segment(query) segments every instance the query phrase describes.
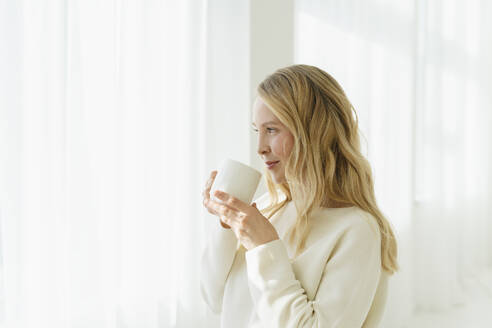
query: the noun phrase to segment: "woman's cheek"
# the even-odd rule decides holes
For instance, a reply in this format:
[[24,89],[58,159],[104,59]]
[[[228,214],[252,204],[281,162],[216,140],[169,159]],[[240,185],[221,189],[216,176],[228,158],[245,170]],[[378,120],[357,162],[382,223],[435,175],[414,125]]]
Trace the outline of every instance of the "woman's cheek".
[[287,137],[283,138],[282,145],[282,156],[285,158],[287,158],[290,153],[292,146],[293,143],[292,142],[289,136],[285,136]]
[[283,159],[284,155],[285,144],[284,143],[282,139],[278,139],[276,140],[275,141],[275,151],[277,155]]

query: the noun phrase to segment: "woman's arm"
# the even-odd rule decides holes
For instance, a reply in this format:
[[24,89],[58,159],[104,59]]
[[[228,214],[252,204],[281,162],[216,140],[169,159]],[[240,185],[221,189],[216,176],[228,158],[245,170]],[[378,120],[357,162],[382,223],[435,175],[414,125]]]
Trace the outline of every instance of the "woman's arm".
[[[226,282],[233,263],[234,259],[239,243],[232,229],[227,229],[218,224],[212,226],[205,249],[202,254],[201,261],[200,285],[202,297],[214,313],[220,314],[222,310],[222,303]],[[264,208],[268,199],[268,192],[260,196],[255,201],[259,208]]]
[[[250,290],[255,304],[257,313],[264,326],[272,327],[361,327],[369,310],[377,288],[381,272],[380,247],[380,239],[367,222],[361,221],[349,227],[340,238],[339,243],[324,267],[316,296],[313,300],[308,299],[304,289],[296,278],[289,260],[285,246],[281,240],[276,240],[253,249],[245,253],[247,264]],[[309,271],[309,267],[302,269]]]
[[220,314],[222,310],[222,303],[225,285],[227,278],[232,266],[237,246],[237,238],[231,229],[224,229],[218,223],[212,230],[208,238],[208,241],[202,254],[201,261],[200,286],[202,297],[209,306],[213,313]]

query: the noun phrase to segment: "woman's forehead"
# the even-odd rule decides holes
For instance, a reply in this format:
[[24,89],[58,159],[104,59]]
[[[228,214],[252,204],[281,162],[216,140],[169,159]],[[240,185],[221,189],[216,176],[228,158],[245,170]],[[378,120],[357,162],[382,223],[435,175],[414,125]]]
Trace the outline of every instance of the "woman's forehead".
[[263,101],[259,98],[257,98],[255,102],[255,105],[253,109],[253,114],[252,121],[253,125],[262,125],[270,123],[271,124],[277,124],[280,122],[278,119]]

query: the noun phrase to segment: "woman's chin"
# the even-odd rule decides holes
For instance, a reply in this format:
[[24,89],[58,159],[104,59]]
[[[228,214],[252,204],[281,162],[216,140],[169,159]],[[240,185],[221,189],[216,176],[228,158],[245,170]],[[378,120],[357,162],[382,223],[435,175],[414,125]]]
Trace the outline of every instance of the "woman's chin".
[[281,184],[285,182],[285,178],[283,174],[279,174],[278,172],[269,172],[271,179],[275,184]]
[[272,179],[275,184],[280,184],[284,183],[285,179],[284,177],[278,177],[274,175],[272,175]]

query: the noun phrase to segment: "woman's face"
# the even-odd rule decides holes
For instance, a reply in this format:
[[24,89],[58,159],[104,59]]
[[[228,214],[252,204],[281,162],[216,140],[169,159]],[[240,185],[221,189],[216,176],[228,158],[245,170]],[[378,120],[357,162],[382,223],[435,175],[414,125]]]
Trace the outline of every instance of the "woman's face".
[[[274,182],[278,184],[285,182],[285,164],[291,152],[294,142],[294,137],[269,109],[259,96],[257,97],[253,107],[253,121],[252,125],[258,136],[258,147],[257,152],[265,164],[267,166]],[[279,161],[274,165],[269,167],[266,162]]]

